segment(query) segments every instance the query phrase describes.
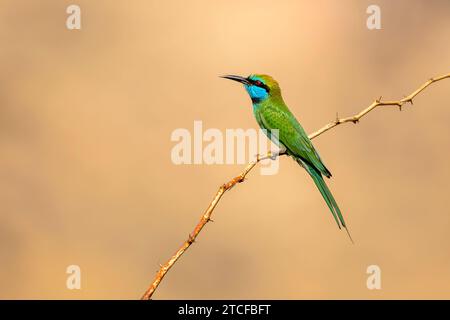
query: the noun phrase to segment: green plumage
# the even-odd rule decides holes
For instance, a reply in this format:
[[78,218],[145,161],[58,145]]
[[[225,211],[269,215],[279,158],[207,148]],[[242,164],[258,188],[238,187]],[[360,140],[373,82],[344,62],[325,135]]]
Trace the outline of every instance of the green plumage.
[[[330,178],[331,174],[322,161],[318,153],[315,149],[311,141],[302,127],[295,117],[284,103],[279,85],[272,77],[265,75],[253,75],[247,78],[243,78],[238,76],[224,76],[226,78],[243,83],[253,102],[253,109],[255,117],[260,127],[267,130],[268,136],[277,143],[281,149],[286,149],[287,154],[296,160],[298,164],[306,170],[313,180],[320,192],[331,212],[339,228],[344,227],[351,238],[342,214],[332,194],[324,181],[323,176]],[[278,136],[275,140],[269,131],[274,129],[278,129]]]

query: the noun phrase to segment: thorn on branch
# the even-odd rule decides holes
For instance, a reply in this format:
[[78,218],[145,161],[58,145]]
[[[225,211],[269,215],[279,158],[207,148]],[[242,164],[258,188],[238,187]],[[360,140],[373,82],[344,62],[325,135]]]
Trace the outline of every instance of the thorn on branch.
[[334,122],[335,125],[337,125],[341,124],[341,120],[338,115],[338,113],[336,113],[336,118]]
[[188,241],[189,244],[190,245],[194,243],[195,241],[194,237],[190,234],[189,233],[188,239],[187,243]]
[[404,96],[404,98],[399,102],[402,104],[407,103],[411,103],[409,104],[413,105],[413,99],[411,98],[406,97],[408,96]]

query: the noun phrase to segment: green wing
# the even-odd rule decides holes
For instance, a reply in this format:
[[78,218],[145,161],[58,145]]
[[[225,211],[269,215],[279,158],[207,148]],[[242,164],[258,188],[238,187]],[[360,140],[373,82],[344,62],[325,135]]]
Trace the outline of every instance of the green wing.
[[279,129],[279,140],[288,150],[292,155],[300,158],[305,162],[317,169],[320,172],[327,177],[331,177],[331,173],[325,166],[320,158],[311,141],[300,124],[289,110],[275,107],[270,105],[265,106],[260,108],[259,113],[260,123],[266,130],[275,129]]

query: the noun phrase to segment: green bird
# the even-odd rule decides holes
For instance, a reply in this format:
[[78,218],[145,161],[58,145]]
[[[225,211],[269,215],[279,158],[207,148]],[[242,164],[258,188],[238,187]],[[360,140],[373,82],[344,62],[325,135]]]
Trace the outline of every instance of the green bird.
[[289,109],[282,98],[280,86],[271,76],[259,74],[255,74],[246,78],[240,76],[230,75],[222,76],[224,78],[236,81],[242,83],[245,89],[251,98],[253,106],[253,112],[257,122],[267,135],[271,139],[280,147],[280,153],[284,153],[292,157],[302,167],[306,170],[313,180],[319,190],[330,210],[339,228],[344,227],[346,230],[351,241],[353,241],[340,210],[332,194],[324,181],[323,176],[330,178],[332,173],[327,169],[303,128]]

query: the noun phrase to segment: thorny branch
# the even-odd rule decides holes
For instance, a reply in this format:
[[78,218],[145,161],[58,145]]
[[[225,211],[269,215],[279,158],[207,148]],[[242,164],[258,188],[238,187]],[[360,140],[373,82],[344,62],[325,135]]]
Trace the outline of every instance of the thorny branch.
[[[141,300],[150,300],[152,296],[166,274],[196,239],[204,227],[208,222],[212,221],[211,217],[214,210],[221,199],[226,192],[236,185],[243,182],[251,170],[262,160],[278,156],[270,153],[264,156],[257,156],[255,160],[249,163],[241,173],[224,184],[220,186],[214,198],[210,203],[200,220],[192,232],[188,236],[188,238],[164,265],[160,265],[160,268],[152,282],[142,297]],[[413,104],[413,99],[419,94],[432,84],[450,77],[450,73],[438,77],[432,78],[426,82],[416,90],[402,99],[393,101],[382,101],[381,98],[377,99],[370,105],[357,114],[350,117],[343,118],[339,118],[327,124],[318,130],[310,134],[308,138],[312,139],[341,124],[348,123],[358,123],[361,118],[378,107],[383,106],[397,106],[401,110],[404,105],[408,103]]]

